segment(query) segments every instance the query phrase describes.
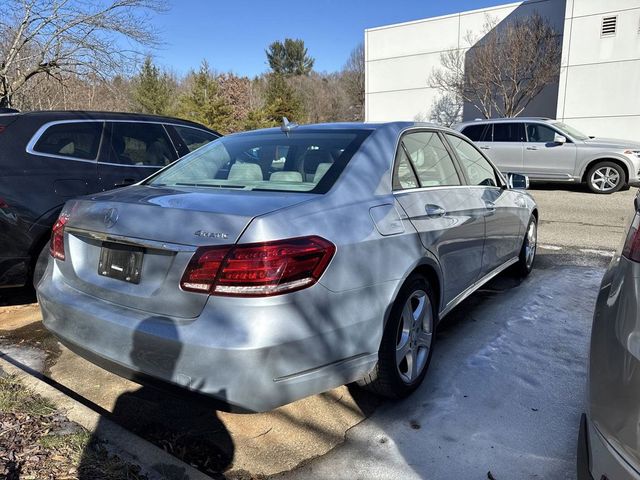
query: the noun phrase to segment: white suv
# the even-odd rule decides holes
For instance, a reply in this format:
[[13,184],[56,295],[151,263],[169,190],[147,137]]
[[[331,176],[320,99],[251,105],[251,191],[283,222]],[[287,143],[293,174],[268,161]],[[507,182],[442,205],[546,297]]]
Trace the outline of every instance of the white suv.
[[559,121],[545,118],[512,118],[479,120],[458,124],[455,128],[476,143],[501,171],[525,174],[533,181],[586,182],[593,193],[610,194],[630,185],[635,186],[640,185],[640,144],[630,141],[590,137]]

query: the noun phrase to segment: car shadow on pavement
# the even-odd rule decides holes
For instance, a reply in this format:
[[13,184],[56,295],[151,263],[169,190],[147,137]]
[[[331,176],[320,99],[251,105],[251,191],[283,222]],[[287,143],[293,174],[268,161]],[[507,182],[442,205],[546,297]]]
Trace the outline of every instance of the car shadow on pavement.
[[15,288],[4,288],[0,289],[0,307],[9,306],[13,306],[31,304],[37,302],[35,291],[30,285],[25,287]]
[[[141,378],[131,378],[143,385],[139,390],[122,393],[117,399],[111,414],[112,419],[122,426],[190,465],[197,465],[200,470],[214,478],[224,478],[223,472],[231,465],[234,453],[234,443],[224,424],[220,421],[213,401],[209,402],[197,396],[183,395],[177,396],[168,391],[145,385]],[[152,334],[162,322],[163,337],[179,340],[178,331],[170,319],[149,318],[138,325],[133,336],[130,358],[136,369],[154,374],[163,378],[174,378],[175,369],[181,353],[180,341],[161,341]],[[78,480],[93,480],[104,477],[104,472],[95,472],[94,465],[95,450],[100,448],[99,435],[102,427],[98,425],[96,432],[83,453],[79,470]],[[156,470],[164,479],[184,479],[185,472],[167,471],[165,466],[145,466]]]

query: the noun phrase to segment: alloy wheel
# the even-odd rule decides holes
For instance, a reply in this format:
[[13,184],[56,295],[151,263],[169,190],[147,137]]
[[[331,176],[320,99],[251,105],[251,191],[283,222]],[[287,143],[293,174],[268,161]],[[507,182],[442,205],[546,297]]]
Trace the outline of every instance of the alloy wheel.
[[615,169],[609,166],[604,166],[597,169],[591,174],[591,183],[598,191],[606,192],[615,189],[618,185],[621,179],[619,172]]
[[532,265],[535,258],[536,251],[537,245],[537,227],[536,222],[532,220],[530,223],[527,231],[525,249],[525,261],[527,269],[530,269]]
[[399,375],[405,384],[411,384],[419,377],[426,365],[433,339],[433,319],[431,302],[426,292],[422,290],[416,290],[408,298],[403,308],[396,338],[396,364]]

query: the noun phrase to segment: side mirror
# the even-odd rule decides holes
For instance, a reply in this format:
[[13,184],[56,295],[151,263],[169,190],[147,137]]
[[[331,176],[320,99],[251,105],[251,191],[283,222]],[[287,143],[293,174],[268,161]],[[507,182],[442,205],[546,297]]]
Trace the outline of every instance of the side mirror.
[[507,185],[509,189],[514,189],[525,190],[529,188],[529,178],[525,175],[514,173],[507,173]]
[[558,134],[555,134],[554,139],[554,143],[561,144],[563,144],[567,142],[567,141],[566,137]]

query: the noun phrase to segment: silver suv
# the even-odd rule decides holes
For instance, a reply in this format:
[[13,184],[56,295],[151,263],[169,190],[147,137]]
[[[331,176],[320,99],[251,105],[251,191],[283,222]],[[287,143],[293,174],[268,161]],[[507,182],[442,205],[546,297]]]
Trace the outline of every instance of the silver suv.
[[628,186],[640,186],[640,144],[630,141],[590,137],[559,121],[545,118],[522,118],[513,118],[479,120],[458,124],[455,128],[477,144],[501,171],[525,174],[533,181],[585,182],[594,193],[609,194]]

